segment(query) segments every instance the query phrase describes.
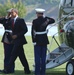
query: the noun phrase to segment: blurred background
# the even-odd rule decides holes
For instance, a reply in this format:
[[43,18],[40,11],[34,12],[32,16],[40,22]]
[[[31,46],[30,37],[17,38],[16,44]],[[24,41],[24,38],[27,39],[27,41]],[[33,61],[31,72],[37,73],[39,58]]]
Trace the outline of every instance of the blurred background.
[[[28,27],[28,33],[25,35],[32,35],[30,34],[32,21],[35,17],[36,18],[35,10],[33,9],[38,8],[42,8],[46,10],[44,14],[45,16],[52,17],[57,21],[58,19],[59,6],[60,0],[0,0],[0,17],[5,16],[6,16],[7,12],[6,11],[11,8],[17,8],[19,12],[19,16],[25,19],[26,23]],[[54,31],[56,34],[57,30],[57,27],[55,26],[51,28],[48,34],[50,36],[54,34]],[[3,26],[1,24],[0,26],[0,34],[1,36],[4,32]]]

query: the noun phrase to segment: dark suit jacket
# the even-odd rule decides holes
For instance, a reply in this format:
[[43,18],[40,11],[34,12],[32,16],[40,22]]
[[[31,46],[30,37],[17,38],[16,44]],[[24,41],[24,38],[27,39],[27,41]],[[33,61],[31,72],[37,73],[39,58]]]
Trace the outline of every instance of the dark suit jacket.
[[[35,36],[34,31],[38,32],[42,32],[46,31],[47,26],[50,24],[54,23],[56,21],[52,18],[46,17],[45,18],[41,16],[42,17],[38,17],[38,18],[33,20],[32,27],[32,33],[31,31],[32,37],[32,41],[35,42],[37,43],[35,44],[41,45],[45,45],[49,44],[49,43],[48,39],[47,34],[42,34],[36,35]],[[48,19],[48,23],[47,21]]]
[[[3,24],[5,30],[11,30],[11,27],[10,22],[11,18],[5,19],[7,18],[0,18],[0,23]],[[12,39],[10,33],[8,32],[4,32],[2,39],[2,42],[4,42],[4,41],[5,35],[10,43]]]
[[25,22],[24,19],[20,18],[17,18],[15,22],[14,27],[12,27],[12,35],[17,35],[17,38],[13,40],[13,43],[17,45],[22,45],[27,43],[25,36],[24,37],[25,34],[28,30]]

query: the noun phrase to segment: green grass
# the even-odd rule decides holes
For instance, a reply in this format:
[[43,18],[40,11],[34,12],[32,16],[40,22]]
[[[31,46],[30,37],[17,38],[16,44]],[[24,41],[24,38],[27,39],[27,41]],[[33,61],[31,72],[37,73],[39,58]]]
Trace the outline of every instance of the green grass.
[[[24,49],[25,51],[26,57],[28,61],[30,68],[31,72],[33,70],[33,66],[32,66],[34,62],[34,51],[33,53],[34,49],[33,51],[33,45],[31,39],[31,37],[30,36],[26,36],[26,38],[28,42],[28,44],[24,45]],[[65,64],[62,65],[56,68],[51,69],[47,69],[46,71],[46,75],[66,75],[65,72]],[[27,75],[25,74],[24,73],[23,66],[21,64],[19,60],[19,58],[17,58],[17,60],[15,62],[16,66],[15,67],[15,73],[13,74],[8,74],[11,75]],[[0,69],[3,69],[3,66],[4,62],[3,64],[4,53],[3,46],[1,42],[0,43]],[[51,47],[49,46],[51,45],[48,45],[48,49],[50,47],[50,51],[51,51],[58,46],[56,44],[54,41],[54,39]],[[51,41],[51,37],[49,37],[49,41]],[[29,75],[34,75],[33,72]],[[0,35],[0,41],[2,37]],[[5,74],[0,74],[0,75],[4,75]],[[57,39],[58,41],[58,38]]]

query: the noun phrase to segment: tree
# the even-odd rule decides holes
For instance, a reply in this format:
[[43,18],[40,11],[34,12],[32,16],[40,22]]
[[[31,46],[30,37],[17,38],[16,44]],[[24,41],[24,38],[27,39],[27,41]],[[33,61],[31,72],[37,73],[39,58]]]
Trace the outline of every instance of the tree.
[[16,8],[18,11],[18,13],[20,17],[24,17],[26,14],[26,9],[25,5],[20,1],[22,0],[20,0],[16,3],[10,1],[10,0],[6,0],[8,1],[3,4],[0,4],[0,16],[6,16],[7,12],[8,9],[12,8]]

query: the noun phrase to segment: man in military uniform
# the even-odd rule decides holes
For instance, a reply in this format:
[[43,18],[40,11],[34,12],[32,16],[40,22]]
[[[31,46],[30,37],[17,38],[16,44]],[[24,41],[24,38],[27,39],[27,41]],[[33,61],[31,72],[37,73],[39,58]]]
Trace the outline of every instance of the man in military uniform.
[[45,10],[40,8],[36,9],[35,8],[36,12],[37,18],[33,20],[32,25],[32,33],[31,31],[32,36],[32,40],[34,45],[34,49],[35,61],[35,75],[45,75],[46,61],[46,56],[47,48],[47,44],[49,44],[48,38],[47,35],[47,30],[46,29],[48,25],[53,23],[56,21],[52,18],[46,17],[43,16]]
[[[12,33],[10,24],[11,16],[11,12],[12,8],[8,10],[7,11],[7,16],[6,17],[2,17],[0,18],[0,22],[4,27],[5,31],[2,39],[4,50],[4,70],[0,70],[0,72],[1,72],[5,73],[6,69],[7,64],[8,65],[10,58],[13,46],[13,44],[11,44],[12,39],[11,36],[11,31]],[[9,73],[13,73],[14,71],[14,64],[13,64],[10,69],[11,70],[6,71]]]

